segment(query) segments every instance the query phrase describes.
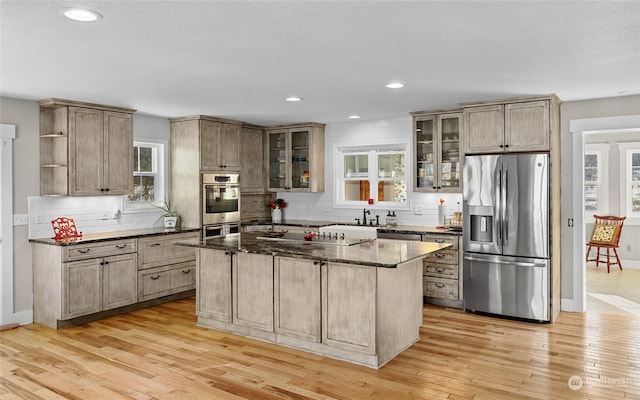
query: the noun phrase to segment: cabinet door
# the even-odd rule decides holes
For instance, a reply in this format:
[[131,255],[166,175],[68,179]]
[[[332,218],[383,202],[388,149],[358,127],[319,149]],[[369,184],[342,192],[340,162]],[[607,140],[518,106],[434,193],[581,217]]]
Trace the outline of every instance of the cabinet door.
[[273,277],[273,256],[244,253],[236,253],[233,265],[233,322],[238,325],[273,332],[273,320],[274,288]]
[[321,337],[320,324],[321,317],[320,296],[321,283],[320,278],[320,263],[307,260],[283,258],[277,257],[274,262],[275,284],[275,331],[280,334],[291,336],[319,343]]
[[137,254],[128,254],[128,255],[105,257],[101,262],[103,270],[103,309],[106,310],[132,304],[137,302]]
[[101,259],[89,259],[87,260],[63,263],[63,302],[62,319],[68,319],[101,311],[102,309],[102,270]]
[[241,154],[240,158],[241,162],[240,171],[240,188],[242,193],[264,193],[264,182],[265,178],[264,173],[264,163],[263,156],[264,152],[263,143],[263,131],[258,129],[250,128],[246,127],[242,129],[240,143]]
[[288,135],[286,130],[280,130],[278,131],[272,131],[268,132],[267,137],[268,173],[268,189],[271,191],[279,191],[286,190],[290,187],[289,166]]
[[235,261],[236,256],[222,250],[200,249],[198,252],[196,288],[196,296],[197,312],[198,316],[209,318],[228,323],[232,323],[232,282],[231,278],[232,274],[232,259]]
[[240,134],[241,126],[236,124],[228,124],[224,123],[222,127],[219,144],[219,165],[226,170],[240,171]]
[[291,179],[290,190],[299,191],[309,191],[310,176],[311,142],[311,129],[307,128],[297,128],[289,131],[290,139],[290,171]]
[[130,114],[106,111],[104,113],[104,176],[103,185],[106,192],[113,195],[120,194],[131,194],[133,191],[133,165],[132,161],[133,143],[133,116]]
[[376,354],[375,332],[376,328],[376,268],[346,264],[329,263],[322,266],[322,342],[328,345],[368,354]]
[[464,120],[464,139],[465,153],[487,153],[502,152],[504,148],[504,106],[500,105],[491,106],[471,107],[463,110]]
[[436,187],[437,169],[435,168],[437,155],[436,142],[436,117],[432,115],[430,116],[420,117],[416,118],[414,124],[415,130],[414,135],[415,145],[416,169],[417,175],[415,183],[415,191],[426,192],[436,191]]
[[437,121],[438,131],[438,163],[439,167],[438,176],[438,192],[461,192],[461,173],[462,171],[460,159],[460,139],[462,120],[462,115],[459,113],[438,115]]
[[200,120],[200,140],[201,162],[201,170],[220,170],[219,153],[219,145],[222,132],[222,123],[204,120]]
[[517,103],[505,105],[505,151],[550,151],[550,135],[549,106],[547,101],[535,101],[533,102]]
[[[105,184],[103,180],[104,152],[104,136],[102,111],[89,109],[70,107],[69,112],[69,195],[89,195],[104,194]],[[131,164],[131,157],[126,161]]]

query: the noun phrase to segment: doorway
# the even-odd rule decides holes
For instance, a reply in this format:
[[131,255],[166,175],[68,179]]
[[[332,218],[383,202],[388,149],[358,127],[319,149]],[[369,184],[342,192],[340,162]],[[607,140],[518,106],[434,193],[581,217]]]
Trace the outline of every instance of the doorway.
[[[631,116],[574,120],[570,120],[570,130],[572,134],[573,148],[573,154],[578,156],[573,156],[573,190],[573,200],[572,209],[574,226],[573,241],[573,285],[574,299],[573,310],[579,312],[584,312],[587,308],[587,269],[585,265],[587,234],[587,223],[592,220],[592,216],[586,217],[584,210],[585,194],[584,190],[585,184],[584,168],[585,144],[587,135],[609,132],[636,132],[640,131],[640,114]],[[625,229],[626,229],[629,224],[625,223]],[[639,221],[634,221],[637,226]],[[606,267],[603,272],[606,273]]]

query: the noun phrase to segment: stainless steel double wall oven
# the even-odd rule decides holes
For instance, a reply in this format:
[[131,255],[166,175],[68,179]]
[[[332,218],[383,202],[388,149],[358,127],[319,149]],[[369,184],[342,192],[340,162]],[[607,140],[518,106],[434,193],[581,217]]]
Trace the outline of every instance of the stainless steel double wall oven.
[[202,217],[203,237],[219,236],[229,233],[235,233],[239,231],[240,219],[240,199],[239,174],[235,173],[202,173]]

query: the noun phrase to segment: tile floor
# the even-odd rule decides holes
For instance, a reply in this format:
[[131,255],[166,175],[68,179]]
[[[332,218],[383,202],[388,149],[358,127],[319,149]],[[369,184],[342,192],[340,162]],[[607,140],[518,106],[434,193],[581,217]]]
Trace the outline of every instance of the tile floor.
[[608,275],[606,267],[601,265],[597,269],[594,262],[589,262],[586,267],[587,271],[587,312],[602,312],[640,316],[640,269],[625,268],[623,263],[624,270],[620,271],[617,266],[611,268],[611,272]]

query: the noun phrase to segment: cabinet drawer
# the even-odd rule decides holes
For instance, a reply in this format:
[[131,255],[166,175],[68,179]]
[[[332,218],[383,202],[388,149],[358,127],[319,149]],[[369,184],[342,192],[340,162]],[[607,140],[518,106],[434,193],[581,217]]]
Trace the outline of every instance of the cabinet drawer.
[[131,253],[136,252],[137,248],[135,239],[130,239],[128,240],[106,241],[87,244],[72,245],[64,249],[63,254],[63,261],[73,261],[94,258]]
[[196,269],[194,261],[163,267],[143,270],[138,272],[138,300],[143,301],[157,298],[172,294],[194,289],[196,282]]
[[424,234],[422,238],[423,243],[424,242],[449,243],[453,245],[449,250],[458,250],[458,236],[452,235],[446,235],[428,234]]
[[438,263],[443,264],[453,264],[458,265],[458,257],[459,255],[458,250],[445,249],[431,254],[427,257],[426,257],[424,262],[428,264]]
[[423,263],[423,275],[431,277],[450,279],[459,279],[459,265],[443,264],[431,264]]
[[453,299],[457,300],[459,297],[458,292],[459,284],[458,280],[444,279],[428,277],[423,277],[423,292],[425,296],[434,297]]
[[161,235],[139,239],[139,269],[143,269],[190,261],[194,261],[196,257],[196,248],[174,245],[175,242],[198,238],[198,232],[191,233],[170,235]]

